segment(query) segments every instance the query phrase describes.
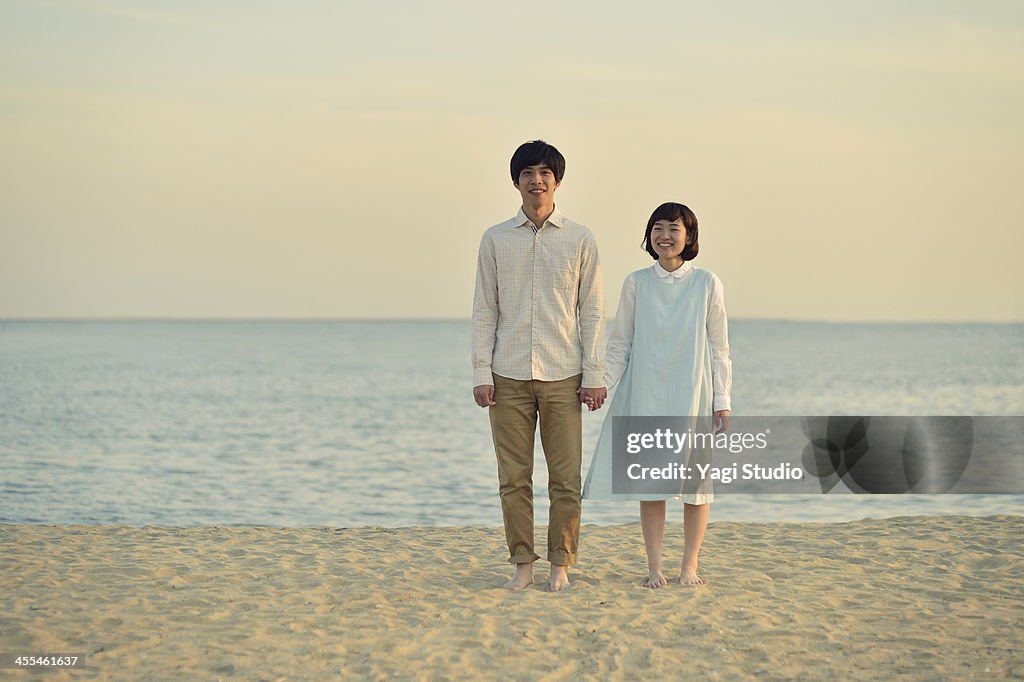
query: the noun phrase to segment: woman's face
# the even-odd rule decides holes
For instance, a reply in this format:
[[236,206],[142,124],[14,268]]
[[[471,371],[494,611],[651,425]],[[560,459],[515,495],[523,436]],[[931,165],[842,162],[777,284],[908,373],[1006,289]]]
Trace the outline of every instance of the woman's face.
[[691,240],[681,218],[673,221],[660,220],[655,222],[651,229],[650,243],[660,258],[678,258]]

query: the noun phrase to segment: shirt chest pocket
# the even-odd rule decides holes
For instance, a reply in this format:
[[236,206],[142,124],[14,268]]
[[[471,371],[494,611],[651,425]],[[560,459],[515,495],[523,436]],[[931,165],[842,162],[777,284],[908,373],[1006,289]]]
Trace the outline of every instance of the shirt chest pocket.
[[534,255],[534,284],[541,290],[558,294],[557,298],[567,303],[576,301],[581,267],[578,245],[571,241],[566,241],[561,233],[551,233],[546,235],[541,234]]
[[575,294],[578,289],[580,272],[580,265],[578,259],[573,259],[562,258],[553,260],[551,264],[550,270],[552,277],[552,288],[561,292]]

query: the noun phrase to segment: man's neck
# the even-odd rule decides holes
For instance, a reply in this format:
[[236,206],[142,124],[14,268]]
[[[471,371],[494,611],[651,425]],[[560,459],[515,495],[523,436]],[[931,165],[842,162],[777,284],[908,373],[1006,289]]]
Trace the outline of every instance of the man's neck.
[[524,213],[537,228],[539,230],[553,213],[555,208],[554,204],[533,207],[524,205],[523,208]]

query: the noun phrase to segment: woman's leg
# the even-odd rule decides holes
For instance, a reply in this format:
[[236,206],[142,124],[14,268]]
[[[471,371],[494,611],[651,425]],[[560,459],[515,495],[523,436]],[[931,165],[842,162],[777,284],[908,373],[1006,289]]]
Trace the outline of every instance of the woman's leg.
[[659,588],[666,585],[667,581],[662,573],[662,551],[666,512],[666,505],[665,500],[659,501],[640,501],[640,508],[641,522],[650,575],[644,580],[643,585],[649,588]]
[[704,580],[697,575],[698,557],[710,514],[710,504],[694,505],[684,503],[684,528],[685,544],[679,580],[679,584],[704,584]]

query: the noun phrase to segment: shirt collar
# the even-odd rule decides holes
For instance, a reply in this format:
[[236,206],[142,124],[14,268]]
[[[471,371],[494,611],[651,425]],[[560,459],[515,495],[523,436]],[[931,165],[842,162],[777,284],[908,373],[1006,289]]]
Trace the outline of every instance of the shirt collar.
[[[551,214],[548,218],[545,224],[550,223],[556,227],[560,228],[564,226],[564,218],[557,208],[557,205]],[[521,206],[514,219],[515,228],[530,225],[531,221],[526,215],[524,210]]]
[[662,279],[671,277],[672,278],[679,279],[685,276],[692,267],[690,261],[685,261],[679,268],[671,272],[667,271],[661,266],[660,262],[655,262],[653,268],[656,276]]

